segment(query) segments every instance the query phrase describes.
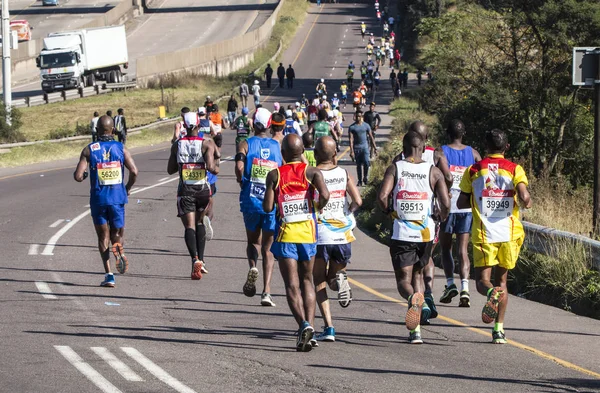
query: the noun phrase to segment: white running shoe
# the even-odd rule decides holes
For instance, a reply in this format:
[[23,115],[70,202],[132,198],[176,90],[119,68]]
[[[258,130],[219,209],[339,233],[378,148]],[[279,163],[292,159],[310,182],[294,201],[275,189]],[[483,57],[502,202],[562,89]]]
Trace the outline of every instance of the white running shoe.
[[212,240],[214,235],[214,232],[212,227],[210,218],[206,215],[205,215],[203,219],[203,225],[205,226],[206,232],[205,238],[207,242],[208,241]]
[[273,301],[273,300],[270,294],[268,293],[263,293],[261,296],[261,304],[262,306],[266,306],[275,307],[276,305]]
[[341,306],[341,307],[345,308],[349,306],[352,300],[352,292],[348,282],[347,275],[346,271],[341,270],[336,275],[336,280],[338,287],[338,300]]

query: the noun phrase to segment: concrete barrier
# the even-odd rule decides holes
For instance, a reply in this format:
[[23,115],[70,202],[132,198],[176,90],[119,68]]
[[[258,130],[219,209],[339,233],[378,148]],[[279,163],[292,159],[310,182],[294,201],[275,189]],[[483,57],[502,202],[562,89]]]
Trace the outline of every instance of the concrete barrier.
[[225,76],[246,66],[254,59],[254,53],[259,49],[265,47],[268,43],[279,12],[285,0],[281,0],[272,14],[261,27],[245,34],[220,42],[182,50],[139,58],[137,62],[137,71],[136,75],[138,86],[145,87],[150,80],[164,74],[173,73],[191,72],[220,77]]

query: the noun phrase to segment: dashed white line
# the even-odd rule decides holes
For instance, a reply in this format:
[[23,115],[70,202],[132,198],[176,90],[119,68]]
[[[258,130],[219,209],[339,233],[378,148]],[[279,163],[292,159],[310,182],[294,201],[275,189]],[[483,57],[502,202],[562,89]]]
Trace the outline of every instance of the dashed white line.
[[91,347],[91,350],[94,352],[105,361],[116,371],[124,378],[128,381],[143,381],[143,379],[137,374],[128,366],[120,360],[105,347]]
[[46,282],[38,281],[36,281],[35,284],[38,290],[43,297],[47,299],[57,299],[57,296],[53,295],[51,290],[49,286]]
[[124,352],[160,380],[175,390],[181,393],[197,393],[195,391],[173,377],[160,367],[147,358],[141,353],[134,348],[130,347],[121,347],[122,351]]
[[56,350],[79,371],[103,392],[108,393],[122,393],[119,389],[112,384],[103,376],[80,357],[73,349],[68,346],[55,346]]
[[69,222],[64,226],[53,236],[50,239],[46,245],[41,255],[53,255],[53,251],[58,240],[72,227],[78,222],[85,217],[91,213],[89,209],[83,213],[79,215]]
[[335,70],[335,67],[332,67],[332,71]]
[[64,220],[65,219],[60,219],[56,221],[50,225],[49,226],[50,228],[54,228],[60,225]]
[[31,244],[29,248],[28,255],[38,255],[38,253],[40,245],[38,244]]

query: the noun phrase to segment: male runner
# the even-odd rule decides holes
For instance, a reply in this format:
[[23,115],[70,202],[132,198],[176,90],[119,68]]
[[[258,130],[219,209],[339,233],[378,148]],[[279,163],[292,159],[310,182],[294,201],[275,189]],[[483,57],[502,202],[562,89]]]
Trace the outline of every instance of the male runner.
[[314,200],[315,188],[319,193],[318,206],[325,207],[329,198],[329,192],[319,169],[300,162],[304,151],[301,138],[294,134],[290,134],[283,139],[281,150],[286,164],[269,173],[266,180],[266,191],[263,203],[264,212],[271,213],[277,204],[278,231],[276,240],[270,249],[278,260],[280,269],[285,285],[288,304],[299,327],[296,351],[307,352],[313,348],[314,323],[315,307],[315,291],[312,275],[316,251],[317,233]]
[[261,306],[275,306],[270,293],[270,285],[274,263],[273,255],[270,250],[273,243],[276,226],[275,212],[265,212],[262,205],[265,193],[267,173],[283,164],[279,142],[268,137],[267,133],[271,123],[271,114],[266,108],[260,108],[255,111],[253,123],[254,136],[240,143],[235,158],[236,163],[235,172],[237,180],[241,187],[240,198],[240,209],[243,215],[247,238],[247,257],[250,268],[243,289],[244,294],[249,297],[253,297],[256,293],[256,283],[259,273],[257,266],[259,252],[262,256],[263,276],[263,291],[261,297]]
[[366,24],[363,22],[362,21],[360,25],[361,31],[361,35],[363,40],[364,40],[366,31]]
[[346,69],[347,83],[352,89],[353,84],[354,68],[349,66],[347,70]]
[[441,224],[439,239],[442,253],[442,262],[447,283],[443,293],[440,299],[440,303],[451,304],[452,298],[459,295],[458,289],[454,283],[454,271],[455,265],[452,254],[452,235],[456,234],[460,267],[459,273],[461,280],[461,289],[459,301],[459,307],[470,307],[469,282],[470,261],[468,254],[468,244],[472,221],[471,209],[458,209],[456,203],[460,194],[460,182],[467,168],[482,159],[475,149],[461,143],[466,131],[463,122],[459,120],[452,120],[446,131],[451,144],[442,146],[442,150],[447,159],[449,167],[453,177],[453,183],[450,190],[452,195],[450,213],[447,220]]
[[[402,297],[408,300],[409,306],[406,316],[406,326],[410,332],[409,343],[419,344],[423,342],[420,335],[421,315],[425,299],[423,295],[424,287],[422,270],[429,263],[435,235],[435,225],[432,215],[439,214],[438,220],[447,218],[450,205],[450,199],[443,175],[434,165],[422,159],[424,141],[418,133],[410,131],[403,137],[403,148],[404,158],[391,164],[385,172],[383,183],[378,196],[378,203],[384,212],[391,213],[394,218],[393,234],[391,240],[390,252],[399,292]],[[434,207],[433,197],[438,198],[439,210]],[[392,206],[389,205],[388,199],[391,195]]]
[[[320,169],[330,194],[329,202],[318,215],[318,231],[317,252],[313,271],[317,303],[323,317],[325,325],[323,332],[317,336],[317,340],[326,341],[335,341],[335,331],[332,321],[327,292],[327,286],[338,293],[338,301],[343,308],[348,307],[352,300],[352,293],[347,278],[346,267],[351,257],[351,242],[356,240],[351,231],[357,225],[353,214],[362,204],[361,196],[353,180],[344,168],[337,166],[336,145],[333,139],[329,137],[322,137],[316,142],[315,154],[318,169]],[[347,195],[351,198],[352,202],[348,204]],[[315,203],[319,196],[315,193]]]
[[226,119],[220,114],[219,109],[216,103],[213,106],[213,111],[208,114],[209,118],[212,123],[214,128],[211,131],[211,136],[215,144],[220,151],[222,144],[222,130],[228,127]]
[[341,84],[340,88],[341,96],[341,102],[343,105],[345,110],[347,102],[347,96],[348,86],[344,80]]
[[[482,311],[482,319],[484,323],[495,323],[492,333],[493,343],[505,345],[506,341],[503,324],[508,302],[507,279],[508,271],[515,267],[525,234],[519,218],[519,203],[525,208],[531,208],[532,202],[527,188],[528,180],[522,167],[504,158],[509,146],[505,132],[497,129],[485,133],[487,157],[466,169],[460,184],[461,193],[457,202],[457,208],[473,208],[472,238],[474,263],[478,293],[487,296],[487,301]],[[491,274],[495,266],[494,285],[492,283]]]
[[318,121],[310,125],[308,132],[314,134],[315,141],[324,136],[332,136],[337,144],[337,137],[334,131],[331,126],[327,121],[328,119],[328,115],[327,110],[323,109],[318,111]]
[[277,113],[273,113],[271,116],[271,120],[270,124],[271,134],[272,139],[273,139],[281,144],[283,140],[284,136],[284,130],[286,123],[284,115]]
[[[123,241],[125,222],[125,206],[128,202],[128,195],[137,178],[138,170],[128,150],[119,142],[114,141],[113,133],[114,123],[110,116],[105,115],[99,118],[97,126],[98,140],[88,145],[82,150],[79,162],[74,173],[74,178],[77,182],[81,182],[89,175],[86,170],[89,164],[90,174],[90,209],[98,240],[98,248],[103,262],[105,273],[105,278],[100,285],[104,287],[115,287],[115,281],[110,265],[110,246],[112,242],[112,251],[116,259],[116,269],[122,274],[128,270],[128,262],[123,249]],[[128,181],[126,186],[123,181],[123,165],[129,172]]]
[[182,107],[181,112],[182,120],[176,123],[175,124],[174,129],[174,133],[171,142],[172,144],[180,138],[186,136],[186,131],[183,120],[183,116],[191,110],[187,107]]
[[364,117],[362,112],[359,108],[355,113],[354,118],[355,122],[348,128],[350,151],[350,156],[353,161],[356,161],[356,168],[358,179],[357,187],[368,183],[368,174],[370,166],[370,152],[374,152],[375,156],[377,153],[375,142],[375,138],[369,124],[363,121]]
[[303,154],[307,161],[308,165],[316,167],[317,166],[314,149],[314,138],[312,133],[307,132],[302,135],[302,139],[304,148],[304,152]]
[[192,263],[191,280],[198,280],[202,279],[202,272],[207,231],[204,218],[207,214],[207,209],[211,200],[211,186],[208,179],[207,172],[218,175],[218,167],[214,158],[216,146],[212,143],[208,143],[198,136],[199,126],[199,117],[194,113],[188,113],[183,116],[187,135],[176,142],[172,146],[167,168],[169,174],[179,173],[179,182],[177,194],[177,206],[178,214],[185,229],[184,238]]
[[251,127],[251,119],[248,118],[249,111],[247,107],[243,107],[240,115],[233,121],[231,125],[231,129],[236,130],[236,137],[235,141],[236,145],[236,151],[242,141],[246,140],[249,136],[250,131]]

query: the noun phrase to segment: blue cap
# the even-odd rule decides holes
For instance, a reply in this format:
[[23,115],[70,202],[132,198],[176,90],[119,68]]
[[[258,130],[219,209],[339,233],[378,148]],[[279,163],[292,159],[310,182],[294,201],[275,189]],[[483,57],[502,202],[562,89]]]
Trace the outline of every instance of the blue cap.
[[242,115],[247,115],[249,113],[249,109],[247,107],[243,107],[242,110]]

